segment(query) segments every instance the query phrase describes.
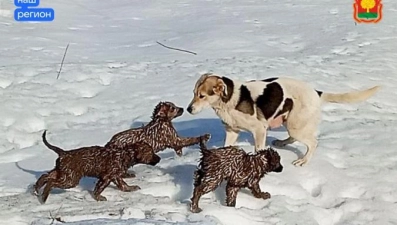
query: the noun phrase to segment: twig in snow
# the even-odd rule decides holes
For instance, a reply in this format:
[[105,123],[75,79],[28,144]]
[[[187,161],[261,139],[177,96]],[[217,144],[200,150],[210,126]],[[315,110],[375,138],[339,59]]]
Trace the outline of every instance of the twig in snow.
[[157,41],[156,42],[156,43],[166,48],[178,51],[180,51],[192,54],[197,55],[197,53],[191,51],[180,49],[167,46]]
[[57,221],[62,223],[66,222],[62,220],[58,215],[59,212],[62,207],[62,204],[57,211],[54,217],[51,212],[51,211],[49,212],[50,216],[50,219],[52,219],[50,224],[48,225],[51,225],[55,222],[53,221]]
[[57,78],[58,79],[62,69],[65,57],[69,46],[69,42],[68,45],[66,47],[63,58],[61,64],[60,69],[58,73]]

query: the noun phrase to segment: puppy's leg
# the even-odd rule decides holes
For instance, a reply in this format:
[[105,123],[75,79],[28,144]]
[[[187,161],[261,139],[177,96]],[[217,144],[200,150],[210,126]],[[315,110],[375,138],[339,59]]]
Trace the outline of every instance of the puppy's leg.
[[106,197],[102,196],[101,194],[106,187],[110,184],[111,180],[107,178],[101,178],[103,179],[99,179],[95,187],[93,194],[95,200],[98,201],[107,201]]
[[259,183],[255,182],[257,183],[254,184],[250,187],[249,188],[254,196],[255,197],[257,198],[268,199],[271,197],[270,193],[266,192],[262,192],[260,188]]
[[228,183],[226,187],[226,205],[230,207],[235,207],[236,203],[237,194],[240,189],[240,187],[233,186]]
[[48,176],[49,176],[48,174],[45,174],[41,175],[39,179],[36,182],[34,186],[33,184],[33,194],[38,195],[39,195],[39,192],[42,187],[46,184],[48,180]]
[[126,183],[125,182],[122,178],[117,178],[112,180],[121,191],[126,192],[130,192],[135,191],[141,189],[139,186],[135,185],[130,186]]
[[53,186],[53,184],[51,180],[48,180],[45,187],[44,188],[42,196],[42,204],[44,204],[46,202],[50,192]]
[[210,138],[210,134],[206,134],[199,137],[189,137],[185,138],[177,136],[176,136],[174,140],[172,140],[171,146],[174,150],[178,156],[182,156],[182,149],[183,147],[187,147],[192,145],[199,144],[202,139],[206,140],[207,142]]
[[209,182],[205,181],[205,176],[203,180],[203,182],[199,185],[195,186],[193,194],[193,196],[191,199],[191,204],[190,208],[191,212],[196,213],[198,213],[202,211],[201,207],[200,209],[198,203],[201,196],[214,190],[218,187],[220,182],[215,181],[214,183],[213,181]]
[[239,131],[234,129],[227,125],[225,126],[226,132],[226,134],[224,147],[231,146],[235,145],[235,144],[237,140],[239,135]]
[[292,137],[288,137],[287,139],[281,140],[275,140],[272,142],[272,146],[273,145],[277,147],[283,147],[289,144],[291,144],[295,142],[296,140]]

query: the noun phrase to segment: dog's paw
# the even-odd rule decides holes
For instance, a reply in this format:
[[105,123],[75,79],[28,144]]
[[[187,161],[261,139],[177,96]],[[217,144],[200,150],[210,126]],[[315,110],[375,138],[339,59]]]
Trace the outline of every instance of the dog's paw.
[[306,158],[300,158],[302,159],[298,159],[292,162],[293,165],[298,166],[303,166],[308,163],[308,162]]
[[281,140],[273,140],[272,143],[273,146],[281,148],[285,146],[286,146],[285,142]]

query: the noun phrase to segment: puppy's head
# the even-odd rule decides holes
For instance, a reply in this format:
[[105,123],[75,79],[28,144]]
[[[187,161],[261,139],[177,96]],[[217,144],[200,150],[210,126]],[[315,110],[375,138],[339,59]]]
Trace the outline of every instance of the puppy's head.
[[219,77],[219,76],[206,73],[201,76],[196,83],[193,92],[194,96],[186,110],[192,114],[196,114],[208,107],[216,105],[220,101],[227,102],[230,98],[232,94],[233,90],[233,81],[225,77]]
[[154,119],[157,118],[162,118],[170,121],[173,119],[182,115],[184,111],[183,108],[179,107],[178,107],[174,104],[170,102],[160,102],[155,108],[153,112],[152,118]]
[[258,153],[261,155],[261,159],[265,160],[267,165],[267,171],[270,172],[278,172],[276,173],[282,172],[283,168],[282,164],[281,163],[280,155],[274,150],[270,147],[269,148],[265,150],[262,150]]
[[154,152],[151,146],[143,142],[138,142],[132,146],[134,149],[134,158],[136,163],[142,164],[155,165],[159,162],[161,158],[156,154]]

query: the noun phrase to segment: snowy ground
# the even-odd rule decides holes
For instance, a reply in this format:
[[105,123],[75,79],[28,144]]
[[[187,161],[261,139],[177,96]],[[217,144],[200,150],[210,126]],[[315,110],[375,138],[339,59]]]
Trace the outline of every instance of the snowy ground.
[[[377,25],[355,25],[352,18],[352,1],[340,0],[277,0],[224,1],[164,0],[152,1],[110,0],[104,1],[94,0],[41,0],[41,6],[55,8],[55,21],[50,23],[18,23],[13,20],[13,0],[0,0],[0,141],[0,224],[51,224],[50,213],[70,224],[314,224],[397,224],[397,160],[395,135],[397,124],[397,65],[397,2],[390,0],[384,0],[384,19]],[[48,139],[53,143],[67,149],[105,143],[116,132],[148,122],[153,107],[161,100],[168,100],[186,108],[192,96],[192,89],[199,74],[210,71],[245,80],[278,76],[290,76],[309,82],[317,89],[330,92],[340,92],[382,85],[382,90],[366,102],[348,105],[329,104],[324,107],[317,152],[308,166],[299,169],[290,163],[303,153],[303,145],[295,144],[279,150],[285,170],[279,174],[269,174],[260,182],[262,189],[271,193],[273,197],[267,201],[256,199],[246,190],[239,192],[236,208],[224,207],[224,186],[201,199],[202,214],[192,214],[187,210],[192,191],[192,178],[199,154],[197,146],[185,150],[183,158],[176,157],[173,151],[167,150],[161,153],[162,161],[156,166],[135,166],[137,178],[126,180],[143,188],[135,193],[123,193],[110,186],[104,193],[109,202],[95,202],[87,191],[94,187],[95,179],[84,178],[78,187],[66,191],[54,190],[44,206],[27,189],[42,173],[53,168],[56,155],[43,146],[40,136],[44,128],[49,130]],[[176,120],[175,125],[183,136],[197,135],[208,132],[212,133],[211,146],[223,145],[224,133],[220,121],[210,109],[195,116],[186,114]],[[239,144],[249,151],[253,151],[251,135],[245,133],[240,136]],[[162,48],[155,41],[197,52],[193,55]],[[70,46],[60,78],[55,79],[67,42]],[[276,138],[287,137],[284,129],[269,131],[268,142]]]

